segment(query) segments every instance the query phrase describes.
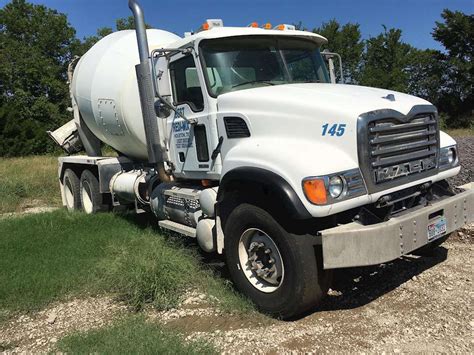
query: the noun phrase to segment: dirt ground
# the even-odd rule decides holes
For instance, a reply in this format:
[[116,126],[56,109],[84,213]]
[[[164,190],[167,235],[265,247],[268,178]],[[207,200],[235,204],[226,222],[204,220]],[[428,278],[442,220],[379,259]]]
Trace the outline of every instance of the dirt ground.
[[[150,321],[158,321],[185,334],[187,339],[203,338],[212,342],[223,353],[343,352],[429,352],[474,353],[473,274],[474,224],[455,234],[431,257],[420,257],[408,256],[380,266],[339,270],[336,274],[333,287],[324,303],[301,319],[293,321],[280,321],[259,315],[228,315],[210,307],[204,295],[190,294],[179,309],[162,312],[147,311]],[[74,331],[80,331],[107,325],[115,317],[126,312],[125,307],[108,298],[98,299],[72,300],[54,305],[36,314],[18,316],[0,327],[0,343],[7,352],[34,352],[51,350],[59,338]]]
[[[300,352],[439,352],[474,353],[474,325],[473,302],[474,298],[473,275],[474,225],[455,235],[438,249],[433,257],[407,257],[379,266],[341,270],[337,273],[334,286],[323,305],[300,320],[290,322],[272,321],[268,323],[254,324],[248,320],[228,318],[221,320],[192,321],[192,317],[175,320],[175,325],[188,330],[190,339],[201,337],[213,340],[218,349],[226,353],[241,352],[278,353],[295,351]],[[219,323],[219,330],[214,322]]]

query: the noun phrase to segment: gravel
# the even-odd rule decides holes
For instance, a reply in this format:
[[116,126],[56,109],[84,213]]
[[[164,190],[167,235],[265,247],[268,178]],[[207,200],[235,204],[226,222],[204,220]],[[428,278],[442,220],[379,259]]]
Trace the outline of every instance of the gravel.
[[0,325],[0,354],[3,350],[7,353],[30,353],[47,352],[53,350],[56,343],[60,338],[73,332],[84,331],[105,326],[109,324],[118,316],[127,310],[125,306],[117,303],[110,297],[106,297],[96,298],[91,297],[82,299],[74,299],[63,302],[54,303],[47,308],[38,312],[30,314],[21,314]]
[[[474,317],[473,313],[474,297],[473,278],[474,224],[462,229],[463,238],[454,235],[431,257],[407,256],[389,263],[370,267],[346,269],[336,272],[334,284],[323,304],[299,320],[288,322],[272,319],[257,313],[245,314],[227,314],[215,309],[206,295],[191,290],[179,308],[161,312],[146,310],[149,321],[158,322],[183,333],[187,340],[203,339],[210,342],[222,353],[400,353],[414,352],[421,353],[474,353]],[[7,353],[32,352],[45,352],[53,350],[57,341],[67,334],[105,326],[127,310],[110,297],[78,299],[52,305],[46,309],[33,314],[19,315],[0,327],[0,353],[2,344]]]
[[[235,317],[228,317],[224,320],[216,318],[215,322],[221,322],[220,329],[206,327],[199,323],[196,329],[188,329],[187,339],[210,339],[222,353],[405,353],[409,352],[426,353],[474,353],[473,333],[474,329],[473,304],[474,299],[473,278],[473,258],[474,244],[458,242],[455,238],[438,249],[433,257],[408,256],[389,263],[371,267],[347,269],[337,272],[333,289],[321,307],[309,313],[306,317],[292,322],[273,321],[254,324]],[[472,225],[463,231],[469,234],[470,239],[474,238],[474,226]],[[192,324],[192,317],[184,317],[180,323]]]
[[460,157],[461,169],[460,173],[456,176],[450,179],[450,183],[455,186],[459,186],[474,181],[474,136],[470,136],[468,137],[457,137],[456,139],[458,146],[458,152]]

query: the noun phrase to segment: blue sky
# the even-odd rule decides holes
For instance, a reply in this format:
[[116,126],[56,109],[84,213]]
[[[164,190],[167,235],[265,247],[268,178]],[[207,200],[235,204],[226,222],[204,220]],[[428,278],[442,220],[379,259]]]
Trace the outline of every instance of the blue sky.
[[[342,23],[350,22],[359,23],[364,38],[380,33],[383,26],[401,28],[403,32],[403,40],[419,48],[432,48],[441,49],[440,45],[432,39],[431,34],[435,21],[439,21],[442,9],[460,10],[469,14],[474,13],[474,0],[323,0],[289,0],[285,1],[275,0],[177,0],[171,1],[141,0],[145,13],[146,21],[154,27],[172,31],[182,36],[184,32],[198,28],[206,18],[222,18],[227,26],[244,26],[254,21],[261,23],[269,22],[275,25],[282,23],[295,23],[301,20],[305,26],[311,29],[333,18]],[[116,18],[129,16],[130,12],[126,0],[29,0],[33,2],[55,8],[68,15],[69,21],[76,29],[79,37],[95,34],[97,28],[106,26],[113,27]],[[0,0],[0,6],[4,6],[9,1]]]

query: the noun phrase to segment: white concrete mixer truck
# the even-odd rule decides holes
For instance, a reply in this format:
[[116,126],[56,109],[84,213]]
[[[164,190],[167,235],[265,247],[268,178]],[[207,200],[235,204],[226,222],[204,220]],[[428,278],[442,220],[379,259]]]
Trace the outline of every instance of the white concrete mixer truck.
[[[474,220],[474,195],[472,184],[457,188],[451,188],[445,180],[457,174],[460,168],[456,141],[439,129],[437,109],[425,100],[394,91],[335,83],[333,54],[319,50],[327,40],[318,34],[297,30],[291,25],[270,26],[224,27],[222,20],[207,20],[198,31],[180,37],[162,30],[145,30],[143,11],[136,1],[130,0],[129,5],[135,17],[136,31],[120,31],[103,38],[69,68],[73,120],[49,135],[70,155],[59,159],[59,179],[63,204],[69,209],[93,213],[123,206],[139,212],[152,212],[160,227],[194,238],[205,252],[224,254],[234,285],[263,311],[284,318],[292,317],[316,306],[329,289],[332,269],[378,264],[412,253],[428,252],[443,242],[448,234]],[[117,151],[116,157],[102,155],[102,143]]]

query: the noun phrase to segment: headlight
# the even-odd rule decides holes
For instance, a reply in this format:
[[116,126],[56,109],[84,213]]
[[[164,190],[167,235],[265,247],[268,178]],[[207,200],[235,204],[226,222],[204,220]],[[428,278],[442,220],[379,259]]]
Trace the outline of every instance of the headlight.
[[304,179],[302,183],[303,190],[306,197],[310,202],[316,205],[325,205],[335,203],[367,194],[366,187],[359,168],[354,169],[324,176],[309,177]]
[[453,164],[455,160],[455,152],[454,148],[450,148],[449,150],[448,148],[447,156],[447,160],[449,164]]
[[441,148],[440,152],[439,163],[439,170],[441,171],[449,169],[457,166],[459,162],[457,151],[457,146],[455,145],[453,146],[452,146]]
[[344,183],[343,179],[339,176],[334,176],[329,179],[328,188],[329,193],[332,198],[338,198],[342,193],[344,189]]

